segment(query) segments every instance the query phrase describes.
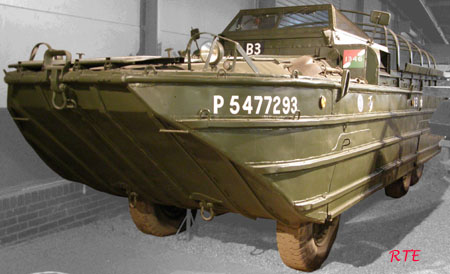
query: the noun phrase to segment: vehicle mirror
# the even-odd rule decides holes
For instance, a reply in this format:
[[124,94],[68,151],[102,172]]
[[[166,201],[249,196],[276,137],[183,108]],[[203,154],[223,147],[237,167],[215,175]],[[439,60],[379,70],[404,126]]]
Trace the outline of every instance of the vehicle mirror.
[[387,26],[389,25],[390,21],[391,14],[390,13],[376,10],[373,10],[371,13],[370,18],[370,22],[376,24]]
[[191,39],[192,37],[194,41],[198,40],[200,37],[200,32],[198,28],[193,28],[190,33],[191,35]]
[[350,80],[350,70],[346,69],[344,69],[342,73],[341,82],[341,87],[338,93],[337,99],[336,101],[338,102],[340,100],[348,93]]

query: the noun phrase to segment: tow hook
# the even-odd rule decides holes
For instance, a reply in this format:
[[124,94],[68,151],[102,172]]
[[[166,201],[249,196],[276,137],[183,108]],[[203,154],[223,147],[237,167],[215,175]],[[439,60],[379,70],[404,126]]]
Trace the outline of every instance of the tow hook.
[[[206,221],[210,221],[214,218],[215,214],[213,207],[213,204],[208,202],[208,203],[201,201],[199,205],[200,205],[201,208],[200,211],[202,219]],[[207,218],[205,215],[205,208],[209,211],[209,215]]]

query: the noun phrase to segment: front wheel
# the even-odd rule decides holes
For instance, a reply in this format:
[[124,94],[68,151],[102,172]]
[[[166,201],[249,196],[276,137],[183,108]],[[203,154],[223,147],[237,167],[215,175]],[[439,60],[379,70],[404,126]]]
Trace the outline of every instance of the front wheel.
[[339,225],[339,221],[340,217],[338,216],[331,221],[324,224],[305,223],[296,228],[290,227],[278,222],[277,225],[277,244],[280,256],[283,262],[288,266],[294,269],[309,272],[318,269],[327,258],[336,237]]
[[[136,199],[134,202],[129,204],[130,215],[137,228],[143,233],[161,237],[172,235],[176,233],[187,214],[187,209],[180,208],[172,206],[168,206],[156,204],[140,199]],[[191,213],[195,219],[196,209]],[[184,231],[186,227],[185,223],[180,231]]]

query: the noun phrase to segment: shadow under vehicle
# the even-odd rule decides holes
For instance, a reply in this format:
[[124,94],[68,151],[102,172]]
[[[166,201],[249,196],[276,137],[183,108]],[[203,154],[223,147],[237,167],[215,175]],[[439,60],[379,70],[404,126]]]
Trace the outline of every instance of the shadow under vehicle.
[[[377,11],[369,15],[371,23],[358,26],[332,5],[323,5],[244,10],[237,15],[221,35],[193,31],[186,50],[178,57],[137,56],[72,60],[70,52],[48,48],[42,61],[33,60],[41,43],[35,46],[29,60],[10,65],[15,71],[7,72],[5,78],[8,85],[8,109],[26,139],[46,163],[63,177],[115,195],[129,196],[131,216],[140,231],[159,236],[173,235],[183,223],[188,209],[200,209],[203,218],[210,221],[215,215],[232,212],[251,218],[269,218],[277,221],[277,243],[282,260],[290,267],[306,271],[317,270],[327,257],[336,236],[340,213],[382,188],[388,196],[396,198],[405,195],[411,185],[419,180],[425,162],[439,153],[439,138],[430,134],[428,121],[441,99],[423,95],[422,87],[435,85],[444,75],[435,68],[435,61],[429,53],[388,29],[390,14]],[[210,36],[212,40],[198,47],[199,37]]]

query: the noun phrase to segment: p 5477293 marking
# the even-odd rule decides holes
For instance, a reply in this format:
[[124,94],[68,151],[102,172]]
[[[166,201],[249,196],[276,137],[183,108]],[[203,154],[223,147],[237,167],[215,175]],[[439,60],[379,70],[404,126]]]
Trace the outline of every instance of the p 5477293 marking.
[[249,115],[254,114],[258,115],[261,114],[268,115],[295,114],[298,109],[298,99],[294,96],[263,96],[259,95],[253,96],[246,96],[232,95],[227,101],[222,95],[213,95],[213,114],[218,114],[220,109],[227,108],[232,115],[236,115],[241,112]]

